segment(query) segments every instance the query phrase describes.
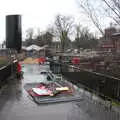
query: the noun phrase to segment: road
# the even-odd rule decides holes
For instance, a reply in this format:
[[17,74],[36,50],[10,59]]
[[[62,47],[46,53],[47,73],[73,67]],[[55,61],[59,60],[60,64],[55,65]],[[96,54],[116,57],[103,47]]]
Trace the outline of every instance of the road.
[[24,72],[23,79],[19,80],[13,79],[9,80],[9,82],[7,86],[5,87],[0,96],[0,120],[119,120],[119,116],[117,116],[116,112],[115,114],[109,110],[106,111],[101,105],[97,105],[92,103],[93,102],[86,100],[88,99],[84,97],[84,101],[63,103],[40,105],[38,105],[29,99],[28,95],[24,88],[24,85],[27,83],[38,82],[43,81],[45,80],[43,75],[40,75],[40,71],[43,69],[50,69],[47,67],[41,67],[37,65],[24,65],[23,70]]

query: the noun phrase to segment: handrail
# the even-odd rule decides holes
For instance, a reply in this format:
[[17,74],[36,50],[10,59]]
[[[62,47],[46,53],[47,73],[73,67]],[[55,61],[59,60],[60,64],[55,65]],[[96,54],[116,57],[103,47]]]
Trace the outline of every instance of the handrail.
[[[102,73],[93,72],[86,69],[82,69],[77,66],[69,65],[68,63],[64,63],[60,61],[54,63],[54,61],[52,61],[53,65],[56,64],[62,65],[61,66],[62,70],[61,70],[63,74],[71,78],[71,80],[69,80],[75,84],[77,84],[81,83],[82,85],[86,86],[85,88],[91,91],[100,95],[100,96],[104,96],[106,98],[113,100],[113,99],[117,101],[119,101],[120,93],[119,94],[120,90],[120,79],[109,75],[106,75]],[[74,74],[68,74],[69,72],[69,68],[73,68],[73,72],[75,69],[78,73],[79,74],[72,73]],[[107,91],[109,91],[112,93],[107,93]],[[82,77],[79,76],[81,75]],[[86,78],[89,77],[91,78]],[[73,79],[75,78],[76,80]],[[80,75],[79,73],[80,71]]]
[[98,75],[104,77],[112,78],[113,79],[120,80],[120,79],[112,76],[101,73],[90,71],[86,69],[82,69],[74,66],[69,66],[69,65],[67,66],[73,68],[84,71]]

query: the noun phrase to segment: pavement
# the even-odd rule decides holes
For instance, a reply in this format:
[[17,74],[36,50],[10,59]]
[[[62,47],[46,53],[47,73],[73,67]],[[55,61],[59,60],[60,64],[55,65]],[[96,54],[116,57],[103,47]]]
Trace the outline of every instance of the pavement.
[[40,71],[44,70],[45,69],[49,69],[49,67],[48,66],[30,65],[26,65],[23,65],[23,70],[24,74],[22,79],[20,80],[13,79],[9,80],[9,82],[7,86],[1,93],[0,98],[0,120],[120,120],[120,118],[119,114],[106,108],[102,105],[92,102],[93,101],[86,97],[82,94],[80,95],[84,98],[82,101],[74,102],[58,103],[54,104],[50,104],[38,105],[31,100],[28,96],[28,93],[25,91],[24,86],[26,83],[39,82],[45,81],[45,77],[44,75],[40,75]]

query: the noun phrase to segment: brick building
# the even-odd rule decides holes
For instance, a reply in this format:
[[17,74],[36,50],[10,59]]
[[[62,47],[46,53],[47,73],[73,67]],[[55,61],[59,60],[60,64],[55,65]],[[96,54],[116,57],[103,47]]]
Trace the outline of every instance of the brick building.
[[115,33],[113,34],[112,35],[112,39],[114,47],[116,52],[120,52],[120,33]]
[[99,46],[100,50],[105,51],[120,51],[120,33],[118,33],[116,28],[112,27],[105,29],[104,33],[105,33],[103,37],[100,38],[100,45]]

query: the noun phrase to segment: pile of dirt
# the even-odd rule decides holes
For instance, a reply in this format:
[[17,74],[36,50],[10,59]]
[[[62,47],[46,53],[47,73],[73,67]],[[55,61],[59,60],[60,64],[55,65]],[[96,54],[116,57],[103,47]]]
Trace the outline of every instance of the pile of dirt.
[[21,63],[28,64],[38,64],[38,59],[34,58],[27,58]]

